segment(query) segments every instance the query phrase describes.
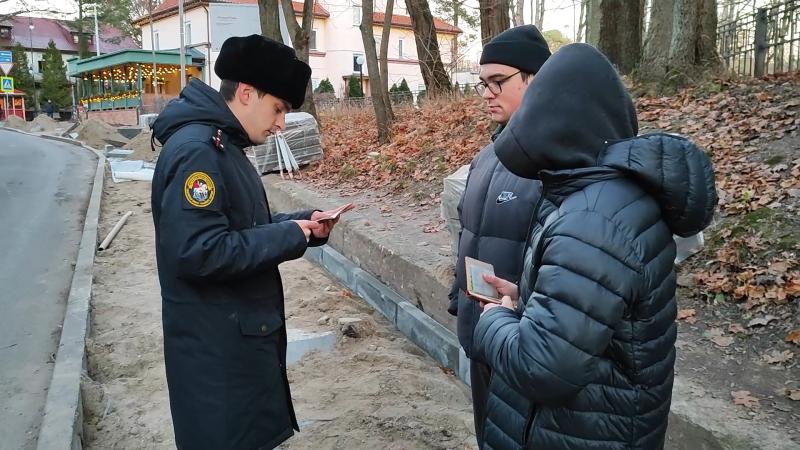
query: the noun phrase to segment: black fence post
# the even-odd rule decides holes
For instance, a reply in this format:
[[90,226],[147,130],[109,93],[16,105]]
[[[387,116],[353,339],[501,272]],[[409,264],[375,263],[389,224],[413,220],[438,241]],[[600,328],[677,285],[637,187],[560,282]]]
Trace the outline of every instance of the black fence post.
[[761,77],[765,75],[766,70],[767,48],[768,50],[767,39],[768,27],[767,8],[759,8],[756,17],[756,23],[754,49],[755,60],[754,71],[754,77]]

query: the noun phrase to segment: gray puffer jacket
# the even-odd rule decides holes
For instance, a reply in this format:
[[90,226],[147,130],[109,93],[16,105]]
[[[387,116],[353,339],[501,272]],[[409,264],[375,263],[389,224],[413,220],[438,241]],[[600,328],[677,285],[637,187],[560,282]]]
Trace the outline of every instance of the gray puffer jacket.
[[688,140],[667,134],[637,136],[635,109],[621,81],[607,59],[589,45],[577,44],[562,48],[542,67],[516,115],[494,144],[499,159],[518,176],[541,179],[544,190],[526,250],[518,311],[495,307],[482,316],[475,329],[473,357],[492,366],[484,449],[658,449],[663,447],[671,398],[675,358],[676,316],[673,232],[684,237],[699,232],[709,224],[717,201],[713,169],[709,158]]

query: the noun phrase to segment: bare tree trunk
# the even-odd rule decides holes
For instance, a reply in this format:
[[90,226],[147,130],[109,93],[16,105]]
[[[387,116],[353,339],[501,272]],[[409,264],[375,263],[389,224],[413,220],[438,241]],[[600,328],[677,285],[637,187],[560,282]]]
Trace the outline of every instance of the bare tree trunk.
[[[78,0],[78,44],[79,58],[83,59],[89,57],[88,50],[88,44],[85,33],[83,31],[84,24],[83,7],[83,0]],[[33,67],[33,61],[31,61],[31,67]]]
[[[298,24],[295,15],[292,4],[292,0],[281,0],[281,7],[288,30],[291,37],[292,43],[298,58],[305,63],[309,63],[309,39],[312,28],[313,20],[314,0],[304,0],[304,4],[302,18],[302,25]],[[321,126],[320,120],[317,114],[314,102],[311,80],[310,79],[306,89],[305,100],[300,110],[312,114]]]
[[598,6],[596,21],[598,25],[596,36],[596,45],[623,74],[628,74],[636,67],[641,57],[644,0],[599,0],[595,2]]
[[668,66],[670,72],[677,85],[683,85],[706,73],[716,73],[719,69],[721,64],[716,47],[716,35],[717,17],[716,0],[675,0],[675,4],[673,20],[673,31],[669,55]]
[[384,103],[387,96],[383,96],[383,84],[380,73],[375,41],[373,31],[373,0],[362,0],[362,18],[360,26],[361,33],[364,46],[367,68],[370,75],[371,96],[377,124],[379,143],[384,144],[389,143],[391,138],[390,131],[391,122],[387,107],[391,106]]
[[580,0],[580,16],[578,24],[578,28],[576,36],[576,42],[583,42],[584,36],[584,30],[586,30],[587,24],[587,13],[589,0]]
[[479,5],[481,29],[481,36],[482,44],[485,44],[498,34],[510,27],[509,12],[509,0],[478,0]]
[[385,15],[382,32],[381,44],[379,60],[380,64],[380,73],[382,84],[381,95],[383,95],[387,113],[391,122],[395,119],[391,103],[391,98],[389,94],[388,79],[388,50],[393,12],[394,0],[387,0]]
[[391,139],[391,122],[389,110],[391,104],[384,103],[389,95],[384,95],[383,83],[378,65],[378,54],[375,48],[375,38],[372,28],[372,13],[373,11],[372,0],[361,0],[361,24],[359,27],[361,30],[361,39],[364,43],[364,56],[367,60],[367,70],[370,75],[370,80],[372,103],[372,107],[375,111],[375,120],[378,125],[378,141],[382,144],[387,144]]
[[278,0],[258,0],[259,11],[262,35],[271,39],[282,42],[280,31],[279,13]]
[[698,58],[701,63],[715,68],[719,68],[721,61],[717,47],[717,39],[718,17],[717,0],[701,0],[700,4],[699,15],[700,19],[699,24],[700,28],[698,32]]
[[[428,95],[434,96],[451,91],[451,85],[449,77],[442,62],[436,31],[428,0],[406,0],[406,4],[412,23],[419,62]],[[506,23],[509,15],[505,13]]]
[[514,27],[524,25],[524,0],[515,0],[515,3],[513,5],[512,14],[513,23]]
[[544,14],[545,12],[545,0],[536,0],[536,12],[534,25],[542,32]]
[[668,72],[668,62],[673,30],[674,6],[675,0],[658,0],[653,2],[650,13],[649,27],[644,46],[642,59],[639,72],[639,79],[647,82],[662,81]]

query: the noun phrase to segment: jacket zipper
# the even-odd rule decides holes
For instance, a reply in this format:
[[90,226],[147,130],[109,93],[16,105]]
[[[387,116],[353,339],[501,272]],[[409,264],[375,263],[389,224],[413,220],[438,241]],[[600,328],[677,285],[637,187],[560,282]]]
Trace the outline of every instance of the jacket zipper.
[[528,449],[528,441],[531,436],[531,429],[534,425],[538,416],[539,411],[534,404],[530,408],[524,431],[522,446],[522,449]]
[[[531,218],[530,217],[525,243],[526,248],[523,252],[523,257],[527,252],[527,247],[531,244],[530,240],[532,235],[534,221],[537,220],[541,206],[547,193],[547,188],[543,183],[542,191],[533,211]],[[524,308],[527,304],[527,299],[519,298],[517,304],[517,313],[521,315],[524,310]],[[535,251],[531,256],[531,258],[535,258],[539,251],[541,246],[541,238]],[[522,273],[520,280],[527,274]],[[523,258],[523,268],[524,270],[525,262]],[[529,290],[532,289],[532,286],[528,286]]]

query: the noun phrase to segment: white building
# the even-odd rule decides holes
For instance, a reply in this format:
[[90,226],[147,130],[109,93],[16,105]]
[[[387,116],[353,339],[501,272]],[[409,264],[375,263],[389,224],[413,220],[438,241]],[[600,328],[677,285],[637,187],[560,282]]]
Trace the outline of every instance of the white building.
[[[361,18],[361,6],[349,0],[321,0],[315,4],[313,28],[310,46],[309,63],[312,69],[312,82],[315,88],[322,79],[329,79],[340,98],[346,90],[349,76],[359,75],[358,56],[363,55],[363,44],[359,27]],[[188,0],[184,6],[184,41],[186,46],[197,49],[206,55],[206,66],[203,72],[203,80],[217,89],[220,83],[213,70],[221,44],[230,36],[244,36],[261,32],[257,0],[235,0],[227,2]],[[395,5],[397,14],[393,15],[388,58],[389,86],[404,79],[412,90],[424,89],[410,17],[405,14],[404,5]],[[142,29],[142,49],[174,49],[180,46],[177,0],[167,0],[153,11],[151,31],[149,15],[133,23]],[[439,19],[434,19],[443,62],[447,68],[454,59],[457,40],[461,30]],[[374,29],[375,42],[380,45],[384,13],[374,13]],[[364,80],[364,90],[369,96],[369,75],[365,64],[361,69]],[[291,43],[285,22],[280,14],[282,35],[286,43]],[[303,7],[301,2],[292,2],[299,23]],[[380,2],[376,2],[376,11],[385,8]]]

